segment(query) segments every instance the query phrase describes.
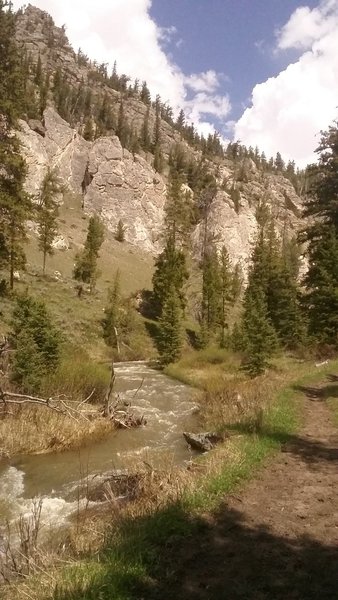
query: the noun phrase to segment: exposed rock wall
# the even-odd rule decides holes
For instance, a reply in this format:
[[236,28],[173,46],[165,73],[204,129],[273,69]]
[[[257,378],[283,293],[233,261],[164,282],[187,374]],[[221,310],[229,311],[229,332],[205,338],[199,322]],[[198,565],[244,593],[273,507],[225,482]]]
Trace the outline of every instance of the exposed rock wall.
[[[101,216],[107,228],[114,232],[120,219],[124,224],[126,241],[153,254],[161,249],[161,233],[163,229],[166,188],[165,179],[157,174],[143,156],[132,156],[128,151],[123,150],[117,137],[102,137],[93,142],[87,142],[49,105],[44,114],[43,124],[22,121],[20,135],[29,170],[26,189],[33,195],[37,193],[47,167],[56,167],[61,178],[72,192],[81,195],[83,208],[89,214],[96,212]],[[215,235],[218,245],[226,244],[233,262],[241,261],[245,271],[257,227],[256,215],[257,204],[264,199],[270,205],[280,230],[285,227],[296,230],[299,226],[301,210],[301,201],[290,182],[281,176],[260,172],[251,159],[246,159],[241,163],[234,163],[227,159],[220,164],[212,166],[218,178],[219,190],[210,207],[209,228]],[[76,57],[62,29],[56,27],[48,14],[29,5],[17,21],[17,40],[26,47],[36,63],[39,55],[45,68],[54,71],[59,64],[66,73],[69,80],[75,84],[88,81],[88,67],[78,65]],[[125,98],[125,114],[136,129],[141,127],[147,107],[135,98]],[[179,134],[163,121],[161,139],[164,152],[168,152],[173,143],[179,140]],[[203,227],[199,224],[193,234],[196,253],[201,246]],[[106,91],[117,106],[120,100],[120,94],[106,87]],[[154,110],[150,109],[150,129],[154,120]],[[98,91],[92,86],[94,96]]]
[[22,120],[19,134],[28,168],[26,187],[29,193],[36,195],[48,167],[57,168],[60,178],[72,192],[83,196],[82,202],[85,212],[99,214],[108,229],[115,232],[119,219],[125,226],[125,240],[151,253],[156,253],[160,248],[160,234],[163,227],[165,195],[165,182],[142,157],[134,157],[128,151],[123,150],[117,137],[104,137],[92,142],[87,142],[60,117],[54,109],[49,108],[44,112],[45,137],[31,129],[27,123]]

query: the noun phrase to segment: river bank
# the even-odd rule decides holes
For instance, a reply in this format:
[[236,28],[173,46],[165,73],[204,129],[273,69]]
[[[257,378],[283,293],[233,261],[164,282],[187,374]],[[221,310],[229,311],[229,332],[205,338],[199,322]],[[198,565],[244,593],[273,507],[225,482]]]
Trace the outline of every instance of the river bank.
[[[245,480],[253,476],[258,466],[264,463],[266,458],[279,450],[301,424],[302,403],[295,388],[300,382],[285,385],[285,374],[276,381],[276,395],[265,409],[263,419],[245,422],[243,417],[240,422],[231,424],[234,431],[238,433],[227,442],[199,460],[193,460],[189,469],[171,469],[157,478],[153,476],[149,478],[149,494],[126,507],[122,514],[114,508],[100,533],[100,520],[84,521],[78,531],[78,540],[82,539],[80,553],[82,561],[69,568],[52,571],[50,575],[62,592],[62,596],[55,596],[46,579],[39,577],[24,589],[35,599],[96,599],[100,592],[102,599],[114,597],[122,600],[140,597],[132,594],[133,582],[137,581],[138,590],[151,577],[159,575],[156,565],[158,554],[162,556],[164,547],[168,551],[177,540],[194,534],[198,514],[215,510],[226,494],[232,491]],[[298,371],[303,371],[303,383],[309,383],[321,378],[332,369],[337,368],[337,362],[321,367],[304,376],[310,365],[298,365]],[[91,556],[90,540],[93,540],[93,528],[96,532],[95,561]],[[20,597],[14,588],[10,599]],[[111,526],[107,531],[108,520]]]

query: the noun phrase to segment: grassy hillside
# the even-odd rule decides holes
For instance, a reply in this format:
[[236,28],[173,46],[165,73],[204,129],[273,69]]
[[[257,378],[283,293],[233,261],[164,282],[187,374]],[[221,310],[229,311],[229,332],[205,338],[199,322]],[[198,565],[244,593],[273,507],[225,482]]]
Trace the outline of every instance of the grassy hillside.
[[[42,256],[38,249],[36,235],[31,230],[25,250],[27,257],[27,267],[25,272],[20,272],[20,280],[15,285],[15,292],[24,292],[27,288],[30,294],[38,296],[45,301],[57,324],[66,334],[70,341],[89,350],[93,357],[102,358],[107,356],[107,350],[102,339],[100,323],[106,303],[108,289],[112,285],[116,271],[120,269],[122,294],[127,296],[143,288],[150,288],[153,269],[153,258],[126,243],[120,243],[115,240],[113,234],[107,231],[105,240],[100,252],[99,267],[101,274],[97,282],[97,288],[94,295],[84,294],[80,300],[77,296],[76,283],[72,278],[72,273],[75,255],[81,247],[86,237],[89,219],[81,208],[81,198],[73,195],[66,195],[64,203],[60,208],[59,223],[60,234],[69,242],[69,250],[56,250],[53,256],[47,258],[46,276],[42,276]],[[7,332],[13,302],[12,298],[1,298],[0,334]],[[147,356],[153,354],[152,342],[144,332],[144,349]],[[61,273],[59,279],[55,276],[55,272]]]

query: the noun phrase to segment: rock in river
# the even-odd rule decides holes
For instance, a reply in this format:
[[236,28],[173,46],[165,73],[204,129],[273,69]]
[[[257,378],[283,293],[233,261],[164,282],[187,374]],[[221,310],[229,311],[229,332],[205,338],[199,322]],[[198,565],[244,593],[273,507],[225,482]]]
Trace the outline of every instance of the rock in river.
[[214,448],[217,444],[225,439],[225,437],[228,437],[228,434],[218,434],[214,432],[211,432],[195,434],[186,432],[184,432],[183,435],[188,444],[194,449],[202,452],[206,452]]

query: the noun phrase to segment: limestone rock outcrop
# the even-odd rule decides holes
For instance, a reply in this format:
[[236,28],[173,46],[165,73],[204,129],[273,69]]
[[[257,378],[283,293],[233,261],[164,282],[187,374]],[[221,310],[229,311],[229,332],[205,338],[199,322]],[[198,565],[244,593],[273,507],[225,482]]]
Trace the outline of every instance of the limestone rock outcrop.
[[[53,109],[53,101],[51,97],[41,121],[33,120],[22,121],[19,134],[29,171],[26,186],[29,193],[36,197],[47,167],[56,168],[61,179],[71,192],[80,196],[84,211],[88,214],[98,213],[109,230],[115,233],[119,220],[124,224],[125,240],[143,250],[155,254],[161,250],[161,235],[164,224],[164,210],[166,195],[166,179],[156,173],[147,159],[152,156],[148,154],[134,155],[122,148],[119,139],[115,136],[100,137],[93,142],[85,141],[78,131],[82,131],[80,123],[71,126]],[[233,263],[240,261],[245,273],[257,227],[256,212],[258,204],[264,199],[270,207],[280,231],[285,227],[296,231],[299,227],[302,204],[291,183],[282,176],[260,171],[253,160],[246,158],[240,163],[227,159],[208,165],[217,178],[218,190],[210,207],[208,223],[218,245],[227,245]],[[93,97],[102,93],[102,88],[109,98],[116,114],[121,100],[121,94],[102,83],[96,86],[91,84],[90,69],[86,63],[82,64],[68,42],[63,28],[57,28],[49,14],[29,5],[18,17],[16,37],[19,44],[23,46],[36,65],[39,56],[45,71],[54,72],[59,66],[66,73],[68,84],[77,86],[82,82],[86,85],[90,85]],[[149,109],[149,130],[152,130],[155,118],[154,108],[127,94],[123,99],[125,115],[135,131],[140,131],[146,114]],[[202,155],[182,141],[180,134],[166,122],[161,120],[161,150],[167,155],[174,142],[180,142],[198,162]],[[193,240],[196,256],[200,251],[204,233],[203,224],[198,224],[193,233]]]
[[61,118],[55,110],[49,107],[44,114],[45,137],[29,126],[25,121],[21,121],[19,134],[28,168],[28,176],[26,182],[26,190],[35,197],[48,167],[57,169],[60,178],[70,191],[82,196],[82,204],[86,213],[90,214],[95,213],[99,214],[108,229],[115,233],[118,222],[122,221],[125,228],[125,240],[148,252],[155,253],[160,250],[160,236],[163,225],[166,186],[164,181],[142,157],[138,156],[133,157],[127,150],[123,150],[117,137],[102,137],[93,142],[87,142]]

